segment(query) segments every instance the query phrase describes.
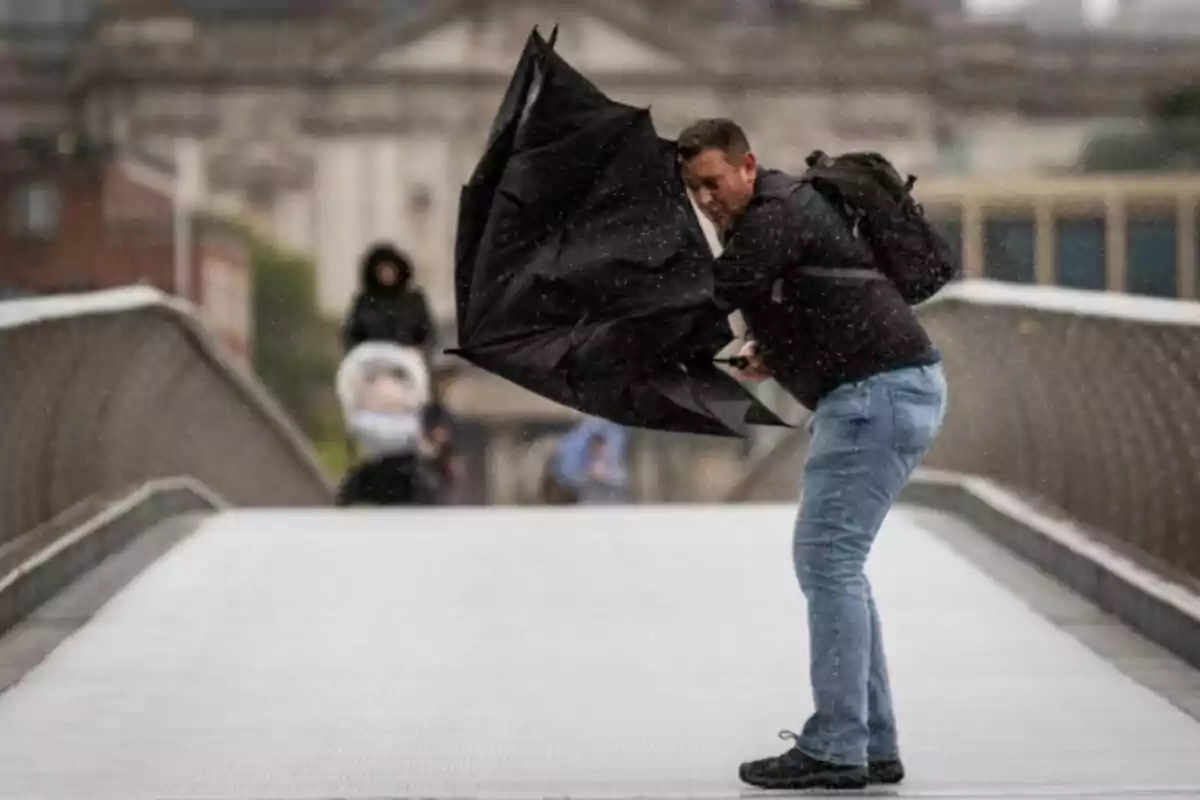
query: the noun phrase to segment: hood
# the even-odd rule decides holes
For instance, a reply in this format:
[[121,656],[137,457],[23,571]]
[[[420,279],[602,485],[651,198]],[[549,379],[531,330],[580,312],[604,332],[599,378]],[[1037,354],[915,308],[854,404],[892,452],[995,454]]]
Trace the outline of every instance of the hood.
[[[408,256],[391,245],[381,244],[372,247],[364,256],[361,263],[360,282],[362,290],[369,294],[397,293],[406,290],[411,284],[413,273],[412,263]],[[381,263],[394,262],[399,268],[399,278],[395,286],[387,287],[380,284],[374,271]]]

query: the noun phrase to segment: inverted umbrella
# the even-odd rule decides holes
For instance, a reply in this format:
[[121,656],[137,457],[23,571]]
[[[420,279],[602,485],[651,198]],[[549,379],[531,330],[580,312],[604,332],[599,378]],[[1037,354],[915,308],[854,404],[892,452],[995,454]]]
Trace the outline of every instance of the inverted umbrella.
[[613,102],[574,69],[534,29],[514,71],[483,156],[461,196],[455,259],[458,348],[448,351],[536,393],[574,409],[629,426],[702,434],[740,435],[745,424],[786,425],[737,382],[712,364],[714,354],[733,337],[726,315],[713,299],[712,254],[679,176],[673,143],[656,135],[648,110]]

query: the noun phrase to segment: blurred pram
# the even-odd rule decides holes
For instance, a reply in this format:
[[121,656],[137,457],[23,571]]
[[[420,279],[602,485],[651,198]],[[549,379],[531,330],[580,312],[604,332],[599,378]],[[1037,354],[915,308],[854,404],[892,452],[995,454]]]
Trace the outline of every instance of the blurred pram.
[[436,503],[440,494],[440,477],[434,466],[434,450],[423,429],[425,409],[430,400],[430,376],[420,349],[376,341],[367,341],[350,350],[339,367],[336,378],[336,389],[346,430],[353,446],[357,460],[348,470],[337,492],[337,505],[426,505]]

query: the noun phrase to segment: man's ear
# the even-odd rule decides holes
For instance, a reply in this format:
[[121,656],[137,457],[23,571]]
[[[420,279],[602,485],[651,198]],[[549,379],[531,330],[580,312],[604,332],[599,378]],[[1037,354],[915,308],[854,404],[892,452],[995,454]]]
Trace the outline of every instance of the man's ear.
[[743,168],[745,169],[750,173],[755,173],[757,169],[757,158],[753,152],[747,152],[743,158]]

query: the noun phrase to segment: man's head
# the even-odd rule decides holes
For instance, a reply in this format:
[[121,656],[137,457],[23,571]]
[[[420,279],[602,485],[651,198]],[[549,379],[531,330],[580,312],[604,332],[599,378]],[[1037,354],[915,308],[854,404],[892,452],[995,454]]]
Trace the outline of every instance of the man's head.
[[695,197],[698,205],[718,227],[725,228],[743,211],[753,196],[757,162],[743,129],[731,120],[723,118],[701,119],[687,127],[678,137],[677,146],[684,181]]

